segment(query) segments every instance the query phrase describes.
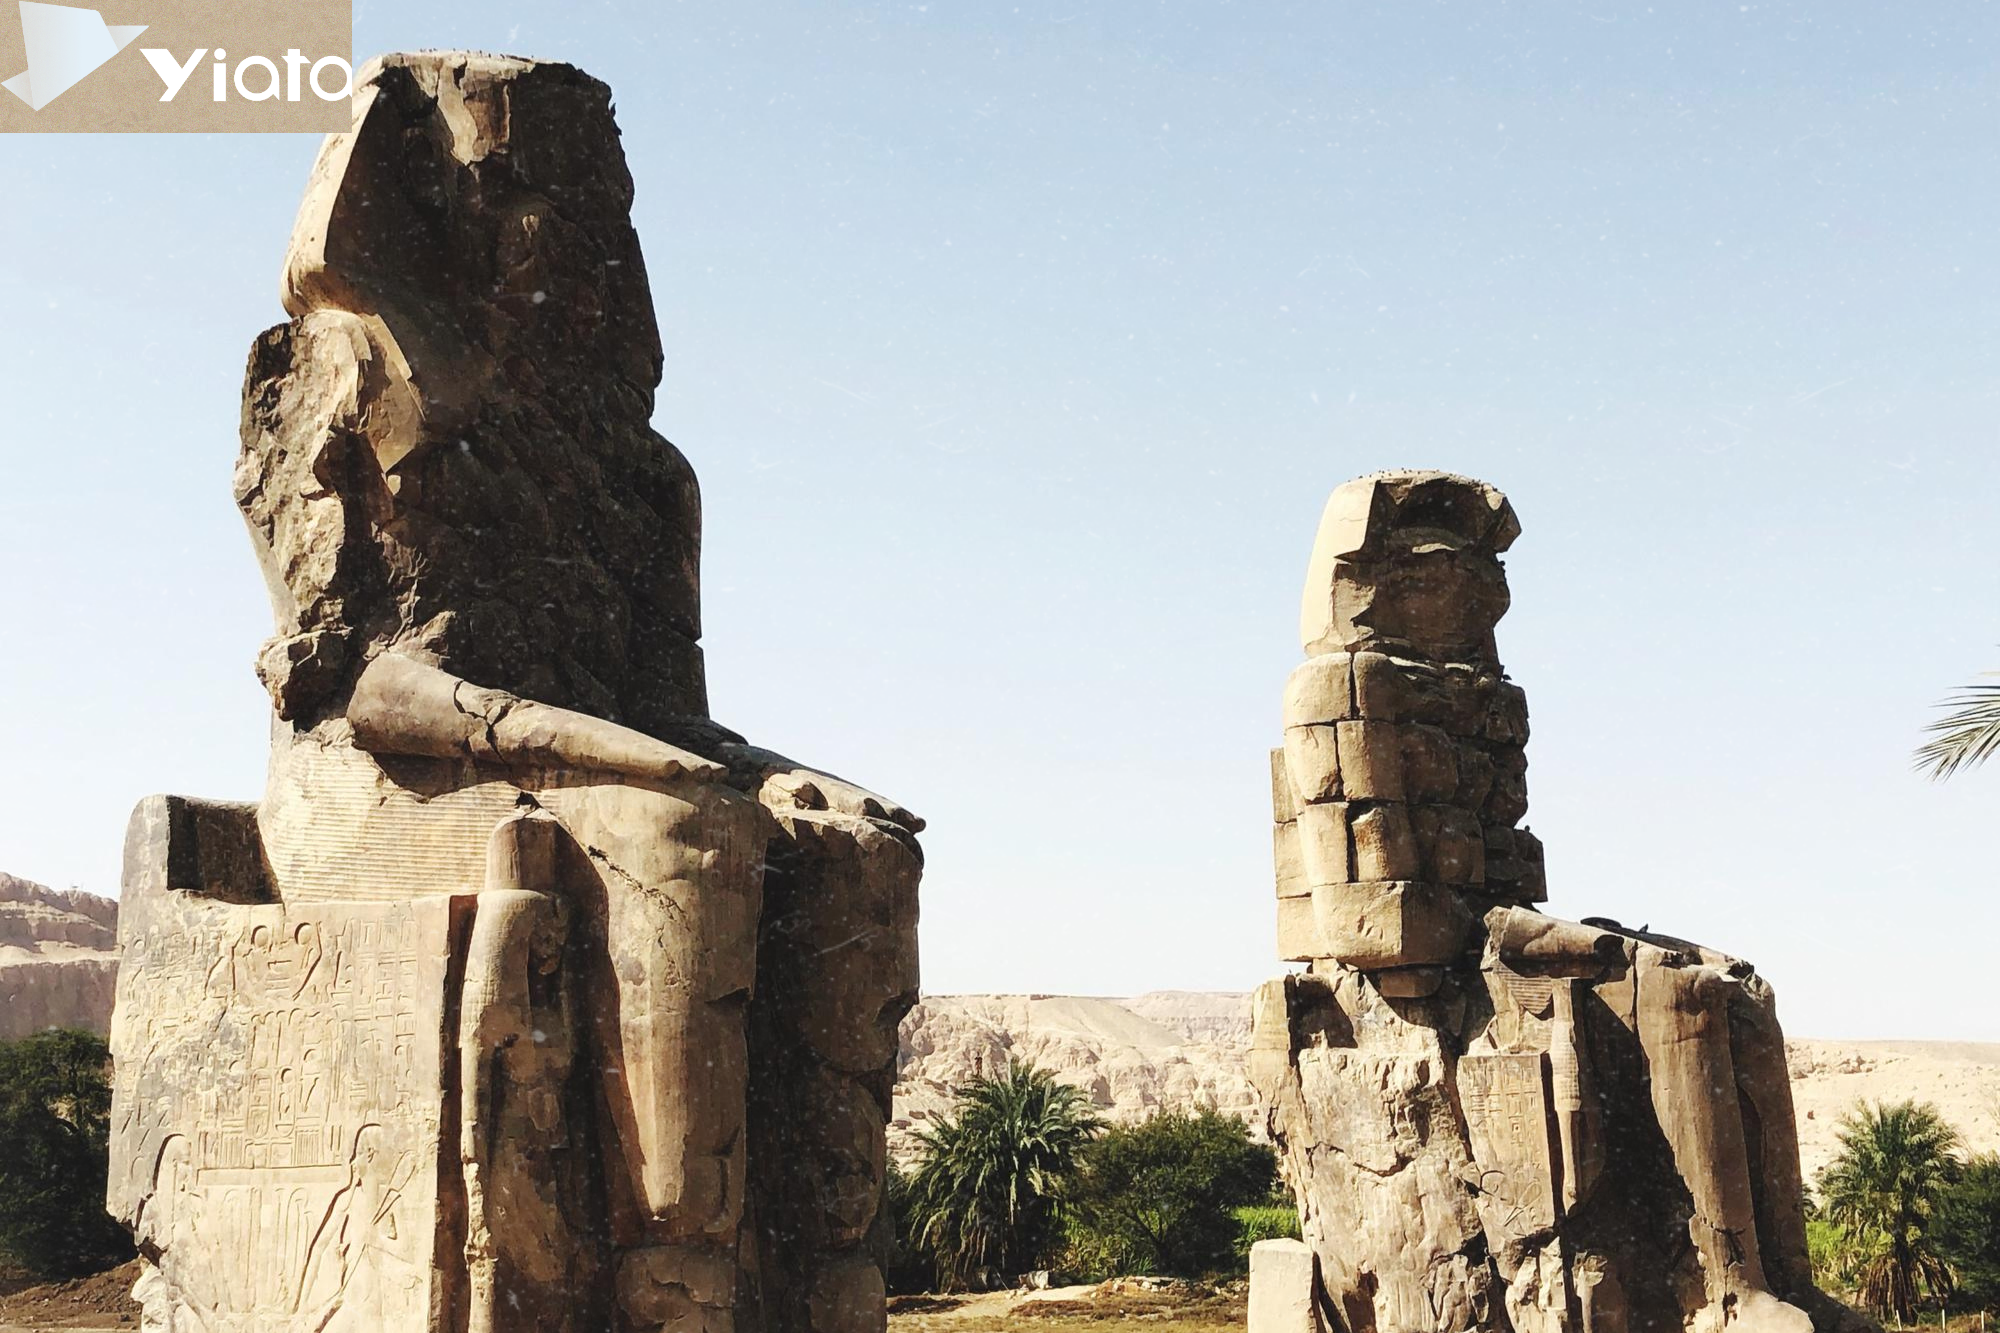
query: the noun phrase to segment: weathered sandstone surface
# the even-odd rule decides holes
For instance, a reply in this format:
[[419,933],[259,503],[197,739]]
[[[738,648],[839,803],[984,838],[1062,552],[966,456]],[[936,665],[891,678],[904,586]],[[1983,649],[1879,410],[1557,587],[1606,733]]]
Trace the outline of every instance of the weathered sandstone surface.
[[[1247,992],[1162,991],[1122,998],[1044,995],[944,995],[924,997],[903,1020],[888,1144],[892,1154],[906,1159],[916,1151],[915,1133],[949,1109],[954,1088],[1015,1058],[1056,1070],[1064,1080],[1087,1090],[1106,1118],[1127,1124],[1162,1110],[1209,1106],[1241,1117],[1259,1134],[1263,1117],[1246,1072],[1252,996]],[[1839,1122],[1859,1100],[1891,1101],[1913,1096],[1937,1104],[1972,1152],[2000,1152],[2000,1044],[1800,1039],[1787,1041],[1787,1056],[1799,1132],[1803,1177],[1809,1184],[1836,1153]],[[0,922],[61,920],[60,939],[23,945],[20,924],[0,925],[0,1040],[59,1025],[107,1032],[114,1000],[116,900],[85,893],[51,890],[0,874]]]
[[[1057,1071],[1064,1080],[1087,1090],[1106,1118],[1127,1124],[1162,1110],[1209,1106],[1241,1117],[1261,1134],[1263,1117],[1246,1072],[1252,996],[1247,992],[1164,991],[1122,998],[1044,995],[926,995],[903,1020],[889,1141],[891,1154],[906,1158],[916,1150],[915,1133],[949,1109],[954,1088],[1017,1057]],[[1803,1178],[1809,1185],[1837,1151],[1840,1119],[1860,1100],[1891,1101],[1914,1097],[1937,1104],[1972,1152],[2000,1152],[2000,1044],[1841,1040],[1788,1039],[1787,1058],[1798,1127]],[[51,890],[0,874],[0,921],[63,921],[58,940],[22,945],[20,924],[0,927],[0,1040],[57,1025],[108,1031],[114,997],[116,900],[85,893]],[[72,942],[80,936],[99,942],[95,947]]]
[[113,900],[75,890],[55,890],[0,872],[0,1040],[11,1040],[53,1027],[72,1027],[104,1032],[108,1026],[115,986],[117,905]]
[[1330,1327],[1420,1333],[1826,1333],[1869,1325],[1814,1289],[1806,1247],[1803,1185],[1786,1053],[1772,988],[1748,962],[1690,941],[1596,917],[1574,922],[1547,915],[1541,843],[1526,829],[1527,697],[1503,670],[1493,634],[1511,599],[1501,558],[1522,530],[1505,495],[1479,481],[1433,472],[1385,472],[1342,485],[1328,500],[1308,565],[1299,630],[1306,657],[1283,688],[1281,747],[1271,751],[1278,954],[1305,967],[1256,991],[1249,1064],[1314,1263],[1270,1266],[1270,1309],[1313,1304]]
[[[692,467],[650,424],[663,361],[609,88],[572,67],[488,55],[432,53],[381,58],[358,74],[353,127],[323,145],[287,253],[281,294],[290,319],[255,340],[247,371],[233,490],[270,593],[276,629],[256,660],[274,712],[267,789],[254,805],[153,796],[131,817],[121,904],[110,1209],[131,1227],[146,1267],[137,1289],[148,1333],[339,1333],[864,1333],[884,1327],[882,1195],[898,1022],[917,996],[918,819],[892,801],[758,746],[710,717],[700,638],[700,499]],[[893,593],[802,565],[800,593],[888,603]]]

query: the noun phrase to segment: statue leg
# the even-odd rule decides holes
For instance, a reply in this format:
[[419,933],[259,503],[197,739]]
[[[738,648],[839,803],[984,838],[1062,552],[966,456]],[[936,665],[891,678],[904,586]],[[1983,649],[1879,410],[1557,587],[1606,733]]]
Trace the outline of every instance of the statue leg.
[[1360,972],[1336,965],[1268,984],[1256,995],[1251,1075],[1268,1114],[1267,1124],[1299,1208],[1304,1241],[1316,1252],[1326,1299],[1347,1327],[1496,1333],[1509,1327],[1504,1285],[1496,1279],[1472,1186],[1483,1183],[1455,1105],[1452,1061],[1429,1001],[1388,1002]]
[[1769,985],[1754,975],[1731,989],[1728,1010],[1733,1064],[1742,1108],[1760,1246],[1767,1277],[1775,1291],[1787,1296],[1813,1288],[1803,1217],[1804,1190],[1783,1034],[1776,1016],[1775,998]]
[[922,865],[912,836],[886,821],[822,811],[776,811],[779,832],[771,847],[759,944],[757,996],[752,1011],[751,1157],[762,1333],[880,1333],[886,1322],[882,1260],[889,1221],[880,1206],[886,1179],[886,1125],[890,1115],[899,1023],[917,995],[917,891]]
[[575,839],[577,881],[592,1040],[600,1079],[600,1128],[620,1333],[729,1333],[733,1327],[740,1225],[745,1203],[746,1012],[756,973],[756,938],[768,818],[753,800],[723,786],[690,784],[669,789],[608,784],[544,789],[538,797]]
[[565,904],[541,891],[555,888],[557,824],[539,812],[502,821],[489,842],[487,890],[479,895],[466,958],[459,1024],[461,1166],[466,1196],[467,1333],[560,1333],[574,1327],[575,1247],[563,1209],[560,1160],[567,1141],[564,1100],[570,1065],[569,1020],[564,968]]
[[1731,1322],[1752,1333],[1811,1333],[1812,1323],[1805,1313],[1771,1295],[1760,1251],[1746,1137],[1736,1098],[1737,1078],[1732,1057],[1728,1008],[1734,983],[1712,967],[1679,964],[1659,949],[1643,944],[1638,950],[1638,1033],[1649,1069],[1654,1110],[1694,1204],[1690,1233],[1702,1261],[1715,1328],[1721,1327],[1725,1305],[1735,1307]]

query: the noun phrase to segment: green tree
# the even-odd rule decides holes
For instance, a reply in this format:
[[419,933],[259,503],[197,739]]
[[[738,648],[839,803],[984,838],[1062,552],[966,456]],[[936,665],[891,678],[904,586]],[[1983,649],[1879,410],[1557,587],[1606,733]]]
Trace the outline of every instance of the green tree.
[[1908,1101],[1894,1104],[1860,1105],[1842,1120],[1839,1152],[1817,1181],[1824,1217],[1845,1230],[1861,1250],[1855,1284],[1860,1301],[1878,1311],[1893,1313],[1900,1321],[1912,1318],[1922,1295],[1949,1298],[1953,1275],[1933,1244],[1932,1225],[1939,1202],[1958,1173],[1958,1137],[1935,1106]]
[[1103,1248],[1121,1256],[1128,1271],[1199,1277],[1235,1267],[1239,1234],[1238,1209],[1267,1201],[1277,1171],[1272,1148],[1252,1142],[1242,1121],[1207,1108],[1194,1112],[1164,1111],[1138,1124],[1111,1128],[1087,1150],[1078,1195],[1079,1213],[1087,1229],[1109,1244]]
[[1082,1091],[1029,1064],[1011,1062],[1003,1075],[976,1079],[956,1090],[952,1112],[921,1137],[922,1155],[907,1189],[910,1239],[935,1261],[941,1285],[966,1288],[989,1276],[1011,1277],[1039,1266],[1059,1242],[1079,1157],[1102,1125]]
[[2000,1310],[2000,1155],[1987,1154],[1972,1158],[1938,1201],[1933,1227],[1937,1250],[1952,1267],[1961,1294],[1981,1309]]
[[1935,779],[1945,779],[1963,767],[1978,766],[2000,748],[2000,684],[1973,683],[1938,705],[1947,712],[1924,729],[1932,738],[1915,752],[1916,768]]
[[0,1045],[0,1252],[34,1273],[47,1276],[71,1276],[99,1270],[131,1256],[130,1237],[104,1210],[108,1163],[110,1090],[108,1050],[102,1038],[88,1032],[56,1030]]

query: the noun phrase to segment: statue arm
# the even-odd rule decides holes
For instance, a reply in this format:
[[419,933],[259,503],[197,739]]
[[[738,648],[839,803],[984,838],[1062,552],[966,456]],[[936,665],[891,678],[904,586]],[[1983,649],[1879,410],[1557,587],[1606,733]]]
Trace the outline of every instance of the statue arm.
[[746,743],[730,742],[720,745],[719,754],[745,789],[757,793],[768,807],[824,810],[887,821],[913,833],[923,831],[926,821],[894,801],[828,773],[800,763],[777,752]]
[[658,781],[720,782],[729,771],[723,766],[639,731],[603,719],[537,702],[504,691],[477,686],[443,670],[392,652],[372,660],[361,674],[346,712],[359,747],[372,753],[480,760],[510,767],[599,771]]

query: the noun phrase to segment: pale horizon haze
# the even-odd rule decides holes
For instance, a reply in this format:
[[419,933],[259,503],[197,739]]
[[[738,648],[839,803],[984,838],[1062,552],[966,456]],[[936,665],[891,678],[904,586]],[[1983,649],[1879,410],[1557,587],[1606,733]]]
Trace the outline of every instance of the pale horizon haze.
[[[751,738],[890,794],[927,817],[922,970],[926,991],[1127,994],[1164,988],[1244,990],[1275,973],[1267,771],[1315,520],[1334,485],[1385,466],[1445,467],[1501,486],[1521,516],[1500,651],[1531,706],[1529,824],[1546,842],[1552,912],[1644,923],[1749,957],[1773,983],[1791,1036],[2000,1041],[1992,999],[2000,763],[1933,784],[1909,762],[1938,700],[2000,665],[2000,137],[1994,132],[2000,23],[1991,4],[961,3],[361,4],[354,50],[477,47],[579,64],[614,88],[667,359],[655,421],[703,482],[705,640],[714,716]],[[253,337],[281,319],[276,276],[316,137],[0,135],[0,871],[115,894],[126,813],[151,791],[254,800],[262,784],[268,704],[251,667],[270,614],[230,493],[242,366]]]

